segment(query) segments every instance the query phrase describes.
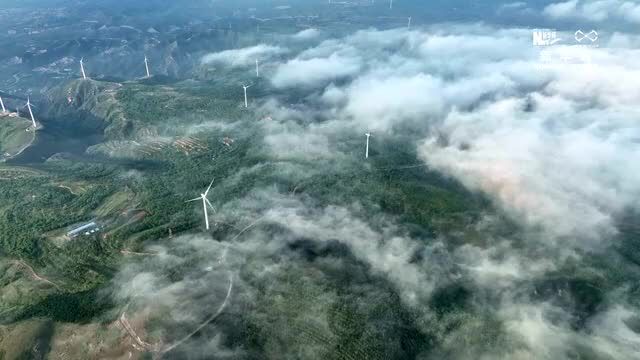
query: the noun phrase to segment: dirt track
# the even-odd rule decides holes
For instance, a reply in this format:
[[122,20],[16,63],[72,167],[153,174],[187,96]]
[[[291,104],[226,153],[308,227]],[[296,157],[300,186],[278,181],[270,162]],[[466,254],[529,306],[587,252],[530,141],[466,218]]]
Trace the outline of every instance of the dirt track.
[[56,289],[61,290],[60,286],[44,277],[38,275],[31,266],[26,263],[22,260],[12,260],[11,263],[17,266],[25,269],[34,280],[41,281],[49,284],[55,287]]
[[193,331],[183,338],[164,348],[160,343],[153,344],[145,341],[138,335],[130,324],[126,317],[126,311],[123,312],[118,320],[119,322],[138,347],[145,350],[156,354],[160,356],[176,348],[189,339],[201,330],[208,324],[215,319],[223,312],[226,307],[233,289],[233,277],[231,273],[229,273],[229,284],[227,293],[223,302],[216,312],[204,321]]

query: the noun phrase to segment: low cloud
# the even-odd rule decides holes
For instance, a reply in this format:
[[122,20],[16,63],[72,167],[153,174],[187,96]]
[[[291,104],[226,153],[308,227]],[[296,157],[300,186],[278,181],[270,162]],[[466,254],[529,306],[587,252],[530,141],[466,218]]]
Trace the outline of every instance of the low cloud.
[[[640,99],[631,88],[633,81],[614,81],[622,77],[640,79],[639,67],[628,60],[637,56],[637,50],[622,47],[595,49],[558,47],[559,50],[589,56],[594,63],[589,66],[567,66],[543,69],[539,67],[538,55],[530,43],[530,32],[519,30],[498,30],[480,26],[456,26],[445,32],[440,26],[435,32],[379,31],[360,31],[340,41],[328,40],[301,53],[290,68],[298,70],[285,77],[285,64],[273,80],[275,84],[316,86],[321,89],[320,103],[330,106],[324,113],[334,124],[352,130],[399,133],[411,129],[419,145],[418,150],[422,159],[433,168],[456,178],[470,189],[484,192],[518,222],[531,228],[542,227],[553,242],[566,237],[583,239],[572,245],[592,247],[615,234],[615,217],[640,199],[640,181],[628,167],[638,155],[637,138],[632,130],[637,113],[634,106]],[[327,78],[341,75],[340,70],[319,71],[316,81],[305,81],[304,74],[313,68],[310,63],[325,64],[326,55],[337,57],[347,56],[355,65],[341,70],[350,75],[343,82],[326,85]]]
[[518,214],[517,219],[528,225],[545,227],[553,237],[577,236],[595,241],[608,238],[614,231],[612,217],[634,204],[640,190],[634,183],[638,180],[624,165],[640,154],[632,134],[624,130],[625,126],[631,126],[630,120],[598,119],[597,111],[576,112],[585,120],[582,124],[559,124],[551,131],[549,125],[569,115],[563,112],[575,110],[561,108],[567,105],[558,99],[536,95],[532,98],[543,110],[533,113],[525,112],[525,100],[507,99],[489,105],[471,114],[453,113],[448,116],[440,129],[440,136],[445,136],[449,144],[443,148],[435,137],[425,142],[421,147],[422,156],[432,166],[461,180],[467,187],[492,194],[498,203],[511,213]]
[[[618,34],[615,46],[598,49],[561,48],[567,52],[587,52],[593,61],[592,67],[568,65],[541,69],[538,52],[531,44],[529,29],[497,29],[482,24],[437,26],[425,31],[389,30],[365,30],[306,49],[279,65],[270,81],[277,88],[294,88],[301,102],[291,105],[275,97],[264,100],[257,108],[263,120],[251,122],[263,136],[250,148],[270,160],[235,172],[218,186],[235,190],[239,195],[217,206],[216,221],[239,230],[240,234],[222,237],[221,242],[199,237],[178,238],[143,266],[130,266],[120,274],[120,300],[144,306],[175,307],[171,314],[175,324],[190,324],[208,312],[180,304],[182,293],[205,300],[204,294],[190,292],[193,285],[206,286],[214,281],[209,269],[220,269],[217,276],[231,271],[237,280],[237,296],[229,309],[233,317],[270,331],[264,350],[281,356],[282,341],[303,347],[287,326],[304,324],[305,336],[321,339],[312,349],[335,348],[336,333],[329,320],[344,291],[356,291],[359,304],[364,308],[385,290],[370,283],[375,280],[397,292],[397,305],[410,314],[408,323],[433,343],[420,355],[458,359],[563,359],[573,354],[631,359],[639,336],[625,324],[635,307],[603,291],[609,289],[629,295],[624,282],[615,280],[604,290],[591,283],[607,272],[591,263],[590,250],[599,255],[617,241],[617,219],[640,200],[639,142],[637,121],[640,96],[632,87],[640,77],[634,35]],[[361,135],[371,129],[382,144],[385,137],[404,138],[433,176],[434,171],[491,201],[486,211],[456,230],[465,234],[465,244],[456,243],[454,234],[417,235],[410,230],[416,226],[379,208],[380,199],[336,193],[318,199],[296,184],[334,172],[347,171],[357,177],[353,149],[341,142]],[[224,331],[234,320],[212,325],[209,347],[228,352]],[[592,309],[581,308],[583,292],[570,287],[577,271],[595,298]],[[165,264],[192,269],[177,282],[161,277]],[[335,280],[346,266],[355,266],[366,275],[349,277],[356,285]],[[389,154],[376,154],[364,167],[363,176],[376,176],[374,162]],[[244,181],[263,182],[259,188],[245,189]],[[150,294],[165,294],[166,300],[154,300]],[[181,257],[198,259],[183,264]],[[387,147],[375,151],[395,151]]]
[[571,0],[563,2],[559,2],[548,5],[544,8],[543,13],[548,16],[555,19],[576,19],[599,23],[599,22],[620,20],[636,24],[640,23],[640,4],[634,1],[604,0]]
[[313,40],[319,37],[321,33],[319,30],[312,28],[308,29],[306,29],[299,32],[291,36],[292,39],[296,41],[306,41]]
[[287,50],[278,46],[274,46],[261,44],[252,47],[248,47],[239,49],[227,50],[220,52],[204,55],[201,60],[202,64],[218,63],[233,67],[240,66],[246,66],[255,63],[255,60],[261,60],[286,53]]
[[437,282],[435,277],[436,273],[427,271],[426,258],[424,265],[412,260],[418,251],[423,251],[421,245],[416,241],[405,236],[400,236],[397,228],[383,218],[378,218],[376,229],[372,228],[369,224],[356,216],[348,209],[334,206],[330,206],[323,209],[315,210],[302,206],[291,208],[277,208],[269,211],[266,215],[267,219],[280,224],[290,230],[295,237],[311,238],[321,242],[337,241],[347,245],[353,255],[371,267],[373,273],[383,275],[398,287],[408,305],[417,307],[420,301],[425,301]]
[[276,70],[271,80],[273,85],[280,88],[299,86],[312,86],[347,77],[356,73],[360,70],[361,65],[359,59],[346,57],[336,54],[332,54],[325,58],[297,59],[293,59],[279,66]]

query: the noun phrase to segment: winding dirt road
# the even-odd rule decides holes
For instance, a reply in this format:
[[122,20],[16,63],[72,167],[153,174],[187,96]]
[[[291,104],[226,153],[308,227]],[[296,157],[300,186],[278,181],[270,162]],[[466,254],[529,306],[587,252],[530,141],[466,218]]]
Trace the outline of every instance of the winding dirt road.
[[216,319],[225,309],[229,301],[233,287],[233,275],[229,272],[229,286],[224,300],[216,312],[209,317],[204,321],[190,333],[181,339],[170,345],[164,347],[159,343],[150,343],[142,339],[135,331],[126,317],[126,309],[121,315],[118,320],[119,322],[138,347],[145,350],[156,354],[160,356],[178,347],[204,328],[207,324]]
[[29,274],[34,280],[41,281],[49,284],[55,287],[56,289],[61,290],[60,286],[53,282],[37,274],[31,266],[26,263],[22,260],[13,260],[9,262],[26,270]]

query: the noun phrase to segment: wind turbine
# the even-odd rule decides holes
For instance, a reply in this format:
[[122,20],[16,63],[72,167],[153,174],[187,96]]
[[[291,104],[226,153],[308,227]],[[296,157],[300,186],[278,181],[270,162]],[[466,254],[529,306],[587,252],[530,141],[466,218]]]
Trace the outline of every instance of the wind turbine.
[[31,119],[33,124],[34,130],[37,128],[37,123],[36,123],[31,107],[30,98],[28,95],[28,99],[26,105],[28,109],[30,116]]
[[83,58],[81,58],[80,61],[81,72],[84,80],[86,80],[87,79],[83,63]]
[[151,76],[150,73],[148,62],[147,56],[145,54],[144,60],[146,72],[146,77],[149,78]]
[[256,59],[255,61],[256,67],[256,77],[259,77],[259,60]]
[[412,17],[410,17],[412,16],[408,17],[408,29],[412,28],[411,27],[411,23]]
[[391,9],[393,9],[393,0],[390,0],[389,7]]
[[5,114],[7,112],[3,101],[1,96],[0,99],[0,105],[2,109],[2,114]]
[[244,90],[244,96],[245,108],[248,108],[248,102],[247,93],[247,89],[251,87],[252,85],[247,86],[243,85],[242,86]]
[[213,206],[209,201],[207,198],[208,193],[210,190],[215,179],[213,180],[212,180],[206,191],[203,193],[198,197],[187,201],[188,202],[192,202],[202,200],[204,214],[205,218],[206,228],[208,230],[210,229],[209,220],[208,216],[207,205],[212,208],[212,209],[215,213],[215,209]]
[[366,147],[365,158],[368,159],[369,155],[369,139],[371,135],[370,133],[365,133],[366,137]]

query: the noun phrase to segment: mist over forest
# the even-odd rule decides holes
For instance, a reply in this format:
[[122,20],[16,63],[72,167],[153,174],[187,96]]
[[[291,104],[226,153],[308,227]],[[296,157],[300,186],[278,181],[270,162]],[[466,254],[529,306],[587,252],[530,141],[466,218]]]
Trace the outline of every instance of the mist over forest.
[[295,1],[221,0],[120,2],[116,1],[4,0],[0,4],[0,93],[7,110],[0,115],[0,359],[637,359],[640,354],[640,143],[639,108],[640,2],[597,0],[501,1]]

